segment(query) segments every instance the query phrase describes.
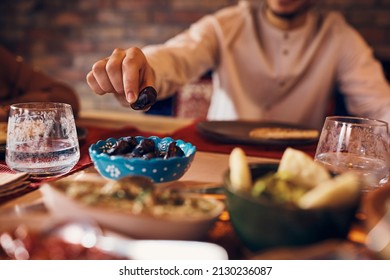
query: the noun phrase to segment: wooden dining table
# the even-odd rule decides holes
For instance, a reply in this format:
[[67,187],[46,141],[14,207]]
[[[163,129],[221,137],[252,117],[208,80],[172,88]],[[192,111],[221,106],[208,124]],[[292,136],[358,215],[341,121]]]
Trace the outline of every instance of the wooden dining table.
[[[88,151],[89,146],[99,140],[104,140],[110,137],[118,138],[123,136],[138,135],[147,136],[156,135],[162,137],[166,136],[191,142],[197,147],[197,153],[191,167],[179,181],[190,183],[203,183],[207,186],[222,186],[223,176],[229,166],[229,154],[233,148],[239,146],[245,151],[249,162],[277,162],[281,157],[286,147],[276,147],[227,143],[223,143],[205,138],[197,130],[197,123],[203,120],[148,115],[137,113],[128,113],[104,111],[83,111],[77,121],[77,126],[84,129],[87,134],[80,141],[80,150],[81,156],[79,162],[69,174],[75,173],[93,167]],[[224,247],[227,251],[230,259],[315,259],[319,258],[328,259],[360,259],[373,258],[364,246],[365,232],[363,226],[358,222],[353,226],[347,240],[331,240],[305,247],[295,248],[281,248],[264,252],[252,252],[247,250],[236,235],[230,223],[228,214],[225,210],[220,217],[206,235],[204,241],[216,243]],[[0,201],[0,215],[15,214],[21,209],[31,209],[31,211],[41,211],[50,219],[50,213],[46,211],[42,202],[42,195],[38,188],[45,180],[32,182],[29,190]],[[316,143],[297,147],[311,155],[315,153]],[[22,216],[30,210],[22,211]],[[4,165],[5,161],[0,161]]]

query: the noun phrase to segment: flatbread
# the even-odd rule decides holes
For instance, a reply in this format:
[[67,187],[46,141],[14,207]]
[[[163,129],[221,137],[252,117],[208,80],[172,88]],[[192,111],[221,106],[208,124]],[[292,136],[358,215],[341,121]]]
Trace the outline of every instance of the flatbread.
[[6,142],[7,134],[7,123],[5,122],[0,122],[0,144],[4,144]]
[[249,136],[253,138],[264,139],[314,139],[318,138],[319,134],[318,130],[312,129],[289,128],[279,127],[261,127],[259,128],[254,128],[249,132]]

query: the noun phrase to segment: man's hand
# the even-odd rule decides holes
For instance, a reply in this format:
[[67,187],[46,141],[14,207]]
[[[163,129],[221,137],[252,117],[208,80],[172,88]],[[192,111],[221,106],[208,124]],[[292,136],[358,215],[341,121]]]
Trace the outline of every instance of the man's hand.
[[155,80],[154,71],[148,63],[144,54],[139,48],[133,47],[126,50],[116,48],[110,56],[96,62],[93,66],[91,71],[87,75],[87,83],[94,92],[100,95],[108,93],[114,93],[117,99],[123,104],[133,103],[137,100],[140,90],[148,86],[154,86]]

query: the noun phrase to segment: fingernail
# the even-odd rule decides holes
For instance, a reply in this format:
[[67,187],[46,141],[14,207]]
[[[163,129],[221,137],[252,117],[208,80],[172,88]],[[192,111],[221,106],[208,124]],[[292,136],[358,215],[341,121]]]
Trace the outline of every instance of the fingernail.
[[134,92],[131,91],[126,93],[126,98],[127,102],[132,103],[134,103],[136,101],[136,97],[134,93]]

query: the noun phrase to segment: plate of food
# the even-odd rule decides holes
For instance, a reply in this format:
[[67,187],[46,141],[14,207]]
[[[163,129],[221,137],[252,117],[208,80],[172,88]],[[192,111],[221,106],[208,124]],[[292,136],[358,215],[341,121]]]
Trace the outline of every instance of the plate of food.
[[318,140],[319,130],[303,126],[288,123],[264,121],[265,122],[249,121],[202,121],[197,124],[197,131],[203,136],[212,140],[230,144],[277,145],[303,145],[316,143]]
[[224,209],[224,203],[215,199],[182,193],[155,185],[148,177],[138,176],[131,176],[123,178],[117,181],[105,179],[98,174],[78,173],[56,181],[44,184],[40,189],[45,205],[54,216],[64,218],[81,218],[92,219],[98,222],[101,226],[136,238],[149,239],[188,240],[200,240],[212,226]]

